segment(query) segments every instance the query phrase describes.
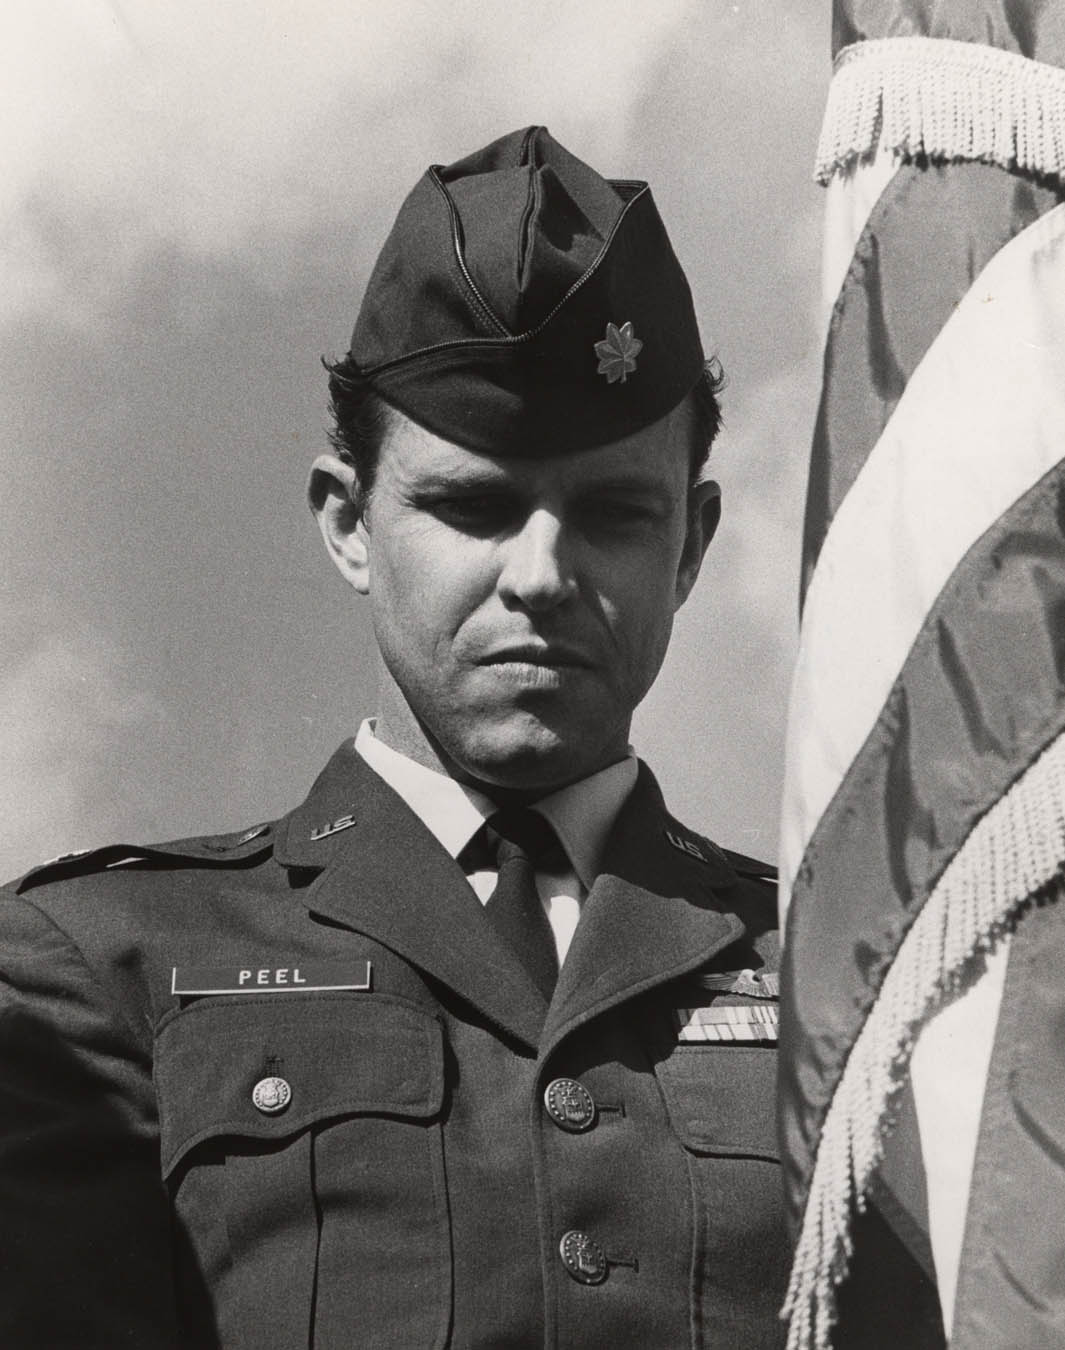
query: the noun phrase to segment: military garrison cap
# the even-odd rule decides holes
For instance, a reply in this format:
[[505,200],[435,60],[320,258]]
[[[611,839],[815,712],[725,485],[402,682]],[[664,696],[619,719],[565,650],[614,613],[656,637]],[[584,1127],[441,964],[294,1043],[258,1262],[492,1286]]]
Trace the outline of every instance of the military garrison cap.
[[404,202],[367,285],[346,366],[390,404],[427,429],[468,449],[498,455],[537,456],[584,449],[616,441],[661,419],[682,401],[701,375],[704,359],[688,284],[645,182],[606,180],[556,142],[543,126],[513,132],[448,167],[431,166]]

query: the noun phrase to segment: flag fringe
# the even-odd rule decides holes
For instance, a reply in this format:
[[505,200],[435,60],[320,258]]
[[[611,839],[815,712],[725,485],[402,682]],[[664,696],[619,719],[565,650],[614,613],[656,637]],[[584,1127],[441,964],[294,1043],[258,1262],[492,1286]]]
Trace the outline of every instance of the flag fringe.
[[869,40],[843,48],[836,58],[817,155],[815,177],[821,183],[885,148],[908,160],[922,155],[934,160],[978,161],[1065,182],[1065,69],[982,44],[945,39],[912,36]]
[[948,866],[904,938],[851,1051],[825,1117],[782,1316],[791,1317],[786,1350],[827,1350],[836,1316],[835,1287],[845,1278],[851,1254],[850,1224],[853,1213],[864,1209],[873,1172],[882,1158],[884,1142],[917,1033],[926,1020],[960,991],[977,961],[1007,934],[1024,903],[1059,888],[1065,868],[1065,735],[1061,734],[982,818]]

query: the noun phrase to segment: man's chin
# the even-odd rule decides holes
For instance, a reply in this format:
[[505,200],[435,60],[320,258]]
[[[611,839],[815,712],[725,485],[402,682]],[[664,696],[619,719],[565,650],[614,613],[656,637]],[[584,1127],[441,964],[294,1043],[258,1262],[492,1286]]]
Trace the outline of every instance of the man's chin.
[[521,727],[479,728],[477,738],[453,757],[458,777],[472,786],[482,787],[489,795],[502,793],[539,797],[586,777],[619,757],[610,748],[585,744],[572,731],[525,723]]

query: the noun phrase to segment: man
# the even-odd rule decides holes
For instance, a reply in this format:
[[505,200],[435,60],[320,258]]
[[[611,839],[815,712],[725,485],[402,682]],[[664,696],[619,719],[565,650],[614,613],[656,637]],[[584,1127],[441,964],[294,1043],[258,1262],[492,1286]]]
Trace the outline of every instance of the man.
[[41,868],[12,889],[3,907],[0,1078],[1,1341],[5,1346],[656,1347],[779,1345],[785,1258],[771,1095],[775,1060],[774,892],[767,867],[721,850],[668,815],[651,774],[627,748],[632,711],[651,685],[718,519],[718,489],[700,475],[719,417],[686,284],[645,184],[603,180],[537,127],[425,175],[405,202],[368,285],[348,358],[331,369],[335,450],[315,461],[309,493],[327,548],[346,580],[369,601],[383,665],[377,717],[336,753],[303,804],[281,820],[229,835],[153,847],[115,847]]

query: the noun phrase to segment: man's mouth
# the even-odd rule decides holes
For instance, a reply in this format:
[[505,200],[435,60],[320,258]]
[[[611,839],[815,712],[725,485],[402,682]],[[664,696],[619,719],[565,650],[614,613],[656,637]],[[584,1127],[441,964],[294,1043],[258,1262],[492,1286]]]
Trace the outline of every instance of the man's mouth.
[[514,665],[535,666],[550,669],[567,669],[589,668],[594,664],[581,649],[564,644],[536,643],[521,643],[491,651],[481,658],[479,665]]

